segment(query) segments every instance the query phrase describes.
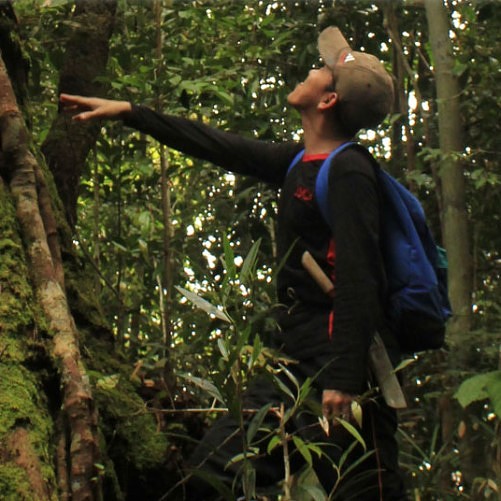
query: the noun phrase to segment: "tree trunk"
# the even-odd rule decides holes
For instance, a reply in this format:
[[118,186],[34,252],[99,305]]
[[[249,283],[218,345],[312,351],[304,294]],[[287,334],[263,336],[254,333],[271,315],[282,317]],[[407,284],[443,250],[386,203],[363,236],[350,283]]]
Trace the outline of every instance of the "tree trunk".
[[[58,368],[61,385],[61,414],[64,425],[62,432],[66,443],[64,450],[65,457],[58,463],[64,466],[61,473],[64,477],[60,486],[65,485],[70,490],[61,494],[74,500],[94,500],[100,485],[92,479],[96,476],[95,465],[99,460],[96,430],[97,420],[87,375],[81,360],[76,327],[68,306],[66,295],[61,282],[60,259],[57,243],[54,239],[55,229],[51,223],[55,220],[50,202],[45,196],[46,192],[41,169],[28,147],[28,136],[3,60],[0,59],[0,141],[4,164],[4,175],[8,178],[10,193],[14,203],[29,263],[34,291],[47,323],[47,333],[51,338],[50,356],[54,366]],[[21,462],[29,467],[31,455],[28,436],[18,429],[14,432],[20,444],[27,443],[18,457]],[[30,477],[36,485],[41,482],[37,479]]]
[[465,184],[462,161],[459,157],[464,148],[462,121],[460,111],[460,87],[457,79],[453,73],[454,62],[449,34],[450,29],[447,11],[442,1],[432,0],[424,0],[429,29],[429,35],[433,54],[437,95],[440,149],[443,155],[439,169],[441,181],[443,208],[443,240],[448,252],[449,262],[449,290],[454,315],[449,328],[449,333],[453,336],[468,332],[471,326],[472,265],[470,251],[470,241],[465,196]]
[[26,87],[27,87],[29,63],[19,43],[17,43],[18,31],[18,23],[11,0],[0,2],[0,45],[4,62],[13,85],[17,100],[21,107],[24,105],[27,92]]
[[[460,109],[460,88],[459,83],[453,72],[454,61],[449,33],[450,29],[448,12],[443,2],[434,0],[425,0],[425,7],[433,56],[437,98],[439,137],[439,144],[442,155],[438,168],[441,184],[443,209],[442,222],[443,242],[448,251],[449,265],[449,291],[453,312],[453,317],[448,327],[448,333],[451,341],[459,343],[464,335],[471,329],[472,319],[471,297],[472,293],[472,261],[470,247],[469,223],[466,206],[464,166],[460,156],[464,149],[463,138],[464,134]],[[448,362],[451,370],[447,385],[452,390],[444,392],[440,400],[440,404],[443,442],[450,452],[451,458],[457,423],[462,422],[466,429],[458,443],[460,466],[467,492],[473,485],[478,470],[473,463],[482,464],[482,455],[478,450],[484,448],[475,439],[476,432],[470,428],[473,426],[466,413],[458,412],[457,405],[452,396],[452,391],[457,386],[456,375],[458,370],[468,366],[468,350],[456,350],[449,353]],[[451,473],[456,466],[444,463],[442,470],[441,481],[444,490],[451,487]]]
[[[43,165],[38,164],[29,148],[28,134],[5,67],[0,58],[0,498],[44,501],[69,500],[91,500],[122,501],[128,495],[133,499],[157,499],[176,479],[164,472],[167,446],[166,436],[158,432],[154,417],[148,410],[130,380],[131,368],[113,349],[111,331],[104,321],[93,287],[94,282],[87,266],[72,253],[71,234],[65,223],[50,173]],[[65,275],[62,264],[59,238],[64,239]],[[85,370],[81,352],[91,370]],[[99,431],[96,409],[98,405],[100,412]]]
[[[104,75],[108,57],[108,46],[113,26],[117,0],[87,0],[76,3],[73,22],[77,27],[68,43],[63,67],[60,74],[59,92],[86,95],[103,95],[103,84],[97,81],[97,77]],[[42,147],[43,152],[54,177],[69,223],[74,226],[76,222],[76,206],[78,197],[80,176],[84,168],[87,155],[95,143],[100,130],[99,123],[79,123],[71,121],[65,113],[59,113]]]

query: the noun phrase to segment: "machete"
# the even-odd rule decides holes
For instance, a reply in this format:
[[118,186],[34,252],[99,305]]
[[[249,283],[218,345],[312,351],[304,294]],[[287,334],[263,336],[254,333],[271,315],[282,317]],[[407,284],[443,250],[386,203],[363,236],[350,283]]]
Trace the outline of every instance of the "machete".
[[[376,379],[381,392],[388,406],[397,409],[407,408],[407,404],[400,384],[396,375],[385,346],[378,332],[375,332],[372,342],[369,349],[369,361],[371,369]],[[301,263],[324,293],[333,299],[335,287],[333,283],[309,252],[305,251],[302,256]]]

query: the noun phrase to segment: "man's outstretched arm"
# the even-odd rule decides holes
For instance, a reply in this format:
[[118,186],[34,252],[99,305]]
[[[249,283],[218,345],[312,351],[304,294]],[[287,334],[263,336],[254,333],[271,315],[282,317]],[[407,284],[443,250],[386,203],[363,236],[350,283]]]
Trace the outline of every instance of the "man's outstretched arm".
[[75,95],[61,94],[60,101],[65,111],[77,112],[71,119],[78,121],[85,121],[93,119],[121,119],[126,114],[131,111],[132,107],[131,103],[126,101],[119,101],[93,97],[87,97]]

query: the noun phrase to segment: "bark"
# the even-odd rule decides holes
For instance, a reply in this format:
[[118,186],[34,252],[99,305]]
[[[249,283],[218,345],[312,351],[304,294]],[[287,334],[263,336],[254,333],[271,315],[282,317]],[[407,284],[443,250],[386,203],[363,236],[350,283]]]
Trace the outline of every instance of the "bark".
[[0,45],[2,56],[12,82],[18,103],[22,106],[25,102],[27,91],[26,89],[28,78],[29,63],[22,51],[21,45],[17,42],[18,30],[18,23],[11,0],[0,2]]
[[[116,7],[116,0],[87,0],[76,3],[73,21],[77,27],[68,43],[58,88],[59,92],[83,95],[103,95],[104,85],[96,80],[104,74],[108,58],[108,43],[112,32]],[[74,226],[76,222],[76,206],[78,197],[80,176],[85,166],[85,160],[99,133],[101,126],[97,123],[77,123],[72,121],[63,113],[59,113],[42,147],[43,152],[54,177],[69,223]]]
[[34,451],[32,442],[30,438],[28,430],[24,428],[16,428],[9,436],[6,442],[7,447],[10,452],[15,463],[29,473],[32,499],[43,500],[47,500],[51,499],[52,495],[44,477],[39,459]]
[[67,300],[58,272],[60,253],[51,254],[51,248],[57,247],[52,225],[55,220],[50,204],[44,194],[44,183],[40,185],[42,173],[28,146],[28,136],[22,115],[19,110],[3,60],[0,57],[0,144],[4,159],[4,171],[0,174],[9,180],[9,188],[16,207],[17,216],[30,265],[32,281],[36,295],[47,321],[52,340],[51,358],[59,371],[61,385],[62,417],[66,425],[64,432],[67,442],[64,461],[68,466],[68,479],[62,479],[62,485],[68,482],[71,498],[75,501],[96,499],[98,484],[92,479],[97,476],[94,465],[99,462],[98,448],[96,434],[97,417],[87,375],[81,360],[76,327],[68,306]]
[[[433,57],[437,99],[439,142],[442,157],[438,168],[441,184],[443,209],[442,220],[442,231],[444,244],[448,251],[449,265],[449,293],[454,315],[447,330],[451,341],[461,342],[461,337],[471,329],[472,319],[471,299],[472,291],[472,266],[471,249],[465,191],[464,166],[460,156],[464,149],[463,138],[464,134],[460,109],[460,85],[453,72],[454,61],[449,33],[450,27],[447,8],[442,1],[424,0]],[[467,490],[474,485],[478,471],[474,464],[482,465],[485,447],[475,439],[476,432],[472,428],[473,424],[465,411],[459,413],[448,391],[441,398],[442,441],[451,450],[456,431],[451,427],[453,422],[462,422],[466,429],[457,446],[459,450],[460,470],[464,477],[464,483]],[[449,385],[452,389],[458,385],[454,375],[463,367],[468,367],[468,350],[454,350],[449,355],[450,378]],[[447,473],[454,470],[454,464],[444,465],[441,481],[444,490],[450,487],[451,479]]]
[[424,0],[429,30],[429,35],[433,54],[437,96],[439,135],[439,143],[443,156],[439,170],[441,181],[443,208],[443,240],[448,252],[449,262],[449,291],[454,315],[449,328],[449,333],[453,336],[468,332],[471,326],[472,265],[470,251],[470,239],[465,194],[464,166],[459,156],[464,149],[463,140],[463,129],[460,108],[460,87],[457,79],[453,73],[454,62],[449,34],[449,27],[448,13],[442,1]]

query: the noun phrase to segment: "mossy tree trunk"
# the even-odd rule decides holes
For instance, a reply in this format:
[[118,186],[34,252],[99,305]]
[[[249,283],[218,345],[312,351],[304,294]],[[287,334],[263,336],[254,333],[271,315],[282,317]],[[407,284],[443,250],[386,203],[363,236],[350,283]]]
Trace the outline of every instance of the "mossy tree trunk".
[[[76,207],[72,205],[63,210],[51,173],[38,158],[14,93],[13,83],[4,63],[0,58],[0,428],[0,498],[8,500],[124,500],[131,491],[155,498],[166,489],[167,480],[158,473],[165,461],[166,439],[156,428],[155,421],[129,378],[131,370],[114,351],[112,332],[104,320],[92,289],[94,282],[87,269],[72,253],[71,230],[63,213]],[[76,166],[65,164],[69,171]]]
[[[8,190],[14,204],[29,267],[29,278],[32,284],[34,296],[47,323],[45,333],[48,337],[48,354],[59,373],[61,387],[60,442],[65,445],[58,450],[66,456],[57,460],[59,483],[64,498],[79,500],[95,499],[98,483],[92,480],[96,477],[95,465],[99,460],[96,430],[97,420],[87,374],[81,360],[76,327],[66,299],[60,252],[56,241],[57,235],[54,215],[41,169],[28,146],[28,135],[4,63],[0,60],[0,141],[3,158],[2,176],[8,181]],[[24,437],[26,445],[19,449],[18,458],[31,455],[29,435],[17,426],[14,432],[17,437]],[[39,483],[28,469],[27,473],[35,491],[43,488],[34,485]]]

